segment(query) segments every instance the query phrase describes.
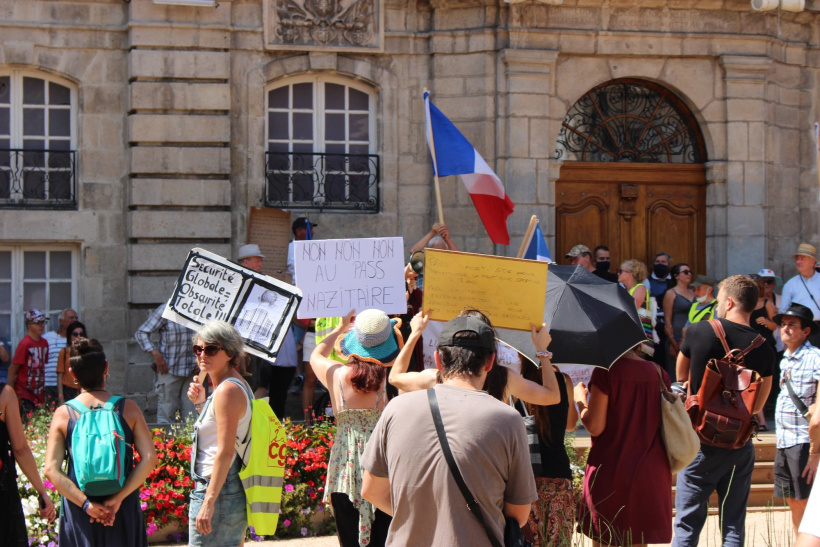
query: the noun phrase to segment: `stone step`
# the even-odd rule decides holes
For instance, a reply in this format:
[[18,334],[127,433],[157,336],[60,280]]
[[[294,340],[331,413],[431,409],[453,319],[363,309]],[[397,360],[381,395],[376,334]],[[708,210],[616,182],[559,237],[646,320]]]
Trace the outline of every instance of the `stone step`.
[[[752,484],[759,484],[764,485],[766,484],[773,485],[774,477],[774,461],[756,461],[754,470],[752,476]],[[673,487],[676,484],[677,474],[674,474],[672,480]]]

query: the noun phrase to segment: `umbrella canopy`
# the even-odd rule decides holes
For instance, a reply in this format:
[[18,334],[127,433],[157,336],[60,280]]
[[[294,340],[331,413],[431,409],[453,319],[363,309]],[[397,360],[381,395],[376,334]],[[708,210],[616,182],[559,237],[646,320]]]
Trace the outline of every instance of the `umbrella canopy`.
[[608,368],[622,355],[645,339],[645,334],[632,296],[619,284],[606,281],[594,275],[581,266],[566,266],[554,265],[549,268],[544,317],[544,322],[549,326],[552,339],[549,349],[554,353],[553,363],[589,365]]

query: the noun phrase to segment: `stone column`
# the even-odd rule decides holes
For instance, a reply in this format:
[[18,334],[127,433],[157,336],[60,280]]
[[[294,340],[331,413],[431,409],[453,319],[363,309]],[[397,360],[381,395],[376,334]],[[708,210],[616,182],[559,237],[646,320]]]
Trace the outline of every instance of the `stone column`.
[[[231,138],[230,47],[230,7],[195,10],[169,7],[146,2],[131,2],[130,47],[128,55],[130,101],[127,132],[130,150],[130,164],[128,180],[128,329],[132,334],[150,311],[168,298],[189,250],[197,245],[225,256],[231,257],[231,156],[229,147]],[[130,391],[149,391],[153,376],[148,369],[151,359],[131,339],[130,360],[144,366],[128,367]],[[154,409],[150,400],[147,408]]]
[[714,161],[705,163],[707,217],[706,218],[706,255],[707,273],[718,280],[727,276],[727,216],[726,212],[727,204],[727,161]]
[[496,250],[511,256],[517,253],[531,216],[538,216],[543,233],[549,238],[554,238],[554,183],[550,175],[550,159],[554,150],[554,140],[550,132],[549,101],[554,92],[553,78],[558,52],[553,50],[504,49],[500,51],[501,71],[498,108],[498,174],[505,181],[507,193],[516,206],[515,212],[508,224],[511,237],[510,246]]
[[754,272],[765,264],[767,259],[765,200],[766,176],[766,136],[767,118],[766,85],[772,62],[770,58],[761,57],[723,55],[719,60],[724,72],[727,121],[727,156],[725,221],[726,225],[725,275]]

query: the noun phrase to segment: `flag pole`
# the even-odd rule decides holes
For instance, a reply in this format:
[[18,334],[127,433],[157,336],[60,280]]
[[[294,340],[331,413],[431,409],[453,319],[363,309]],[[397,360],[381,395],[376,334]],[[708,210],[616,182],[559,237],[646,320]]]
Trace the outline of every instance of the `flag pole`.
[[[434,182],[436,197],[439,224],[445,225],[443,214],[440,186],[435,149],[432,127],[432,123],[430,119],[429,108],[429,97],[425,102],[425,106],[427,122],[427,133],[430,151],[432,159],[434,171]],[[423,94],[428,93],[428,89],[424,87]]]
[[538,222],[537,215],[532,215],[527,229],[523,238],[521,246],[517,255],[517,258],[521,258],[526,250],[526,246],[530,243],[533,231],[535,226]]

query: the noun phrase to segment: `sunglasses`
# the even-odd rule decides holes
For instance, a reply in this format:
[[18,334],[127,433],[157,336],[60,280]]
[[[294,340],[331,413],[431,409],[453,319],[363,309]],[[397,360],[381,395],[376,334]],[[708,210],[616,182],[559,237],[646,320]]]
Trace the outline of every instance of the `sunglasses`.
[[193,351],[196,356],[200,356],[204,352],[205,356],[211,357],[215,356],[219,351],[223,349],[222,347],[215,345],[208,345],[204,347],[197,345],[193,345]]
[[632,271],[623,269],[618,269],[617,273],[618,273],[619,276],[622,273],[633,273]]
[[692,271],[687,269],[688,270],[682,270],[681,269],[680,274],[691,275],[692,275],[693,272]]
[[767,285],[771,285],[775,284],[775,280],[773,279],[765,279],[764,278],[763,283]]

